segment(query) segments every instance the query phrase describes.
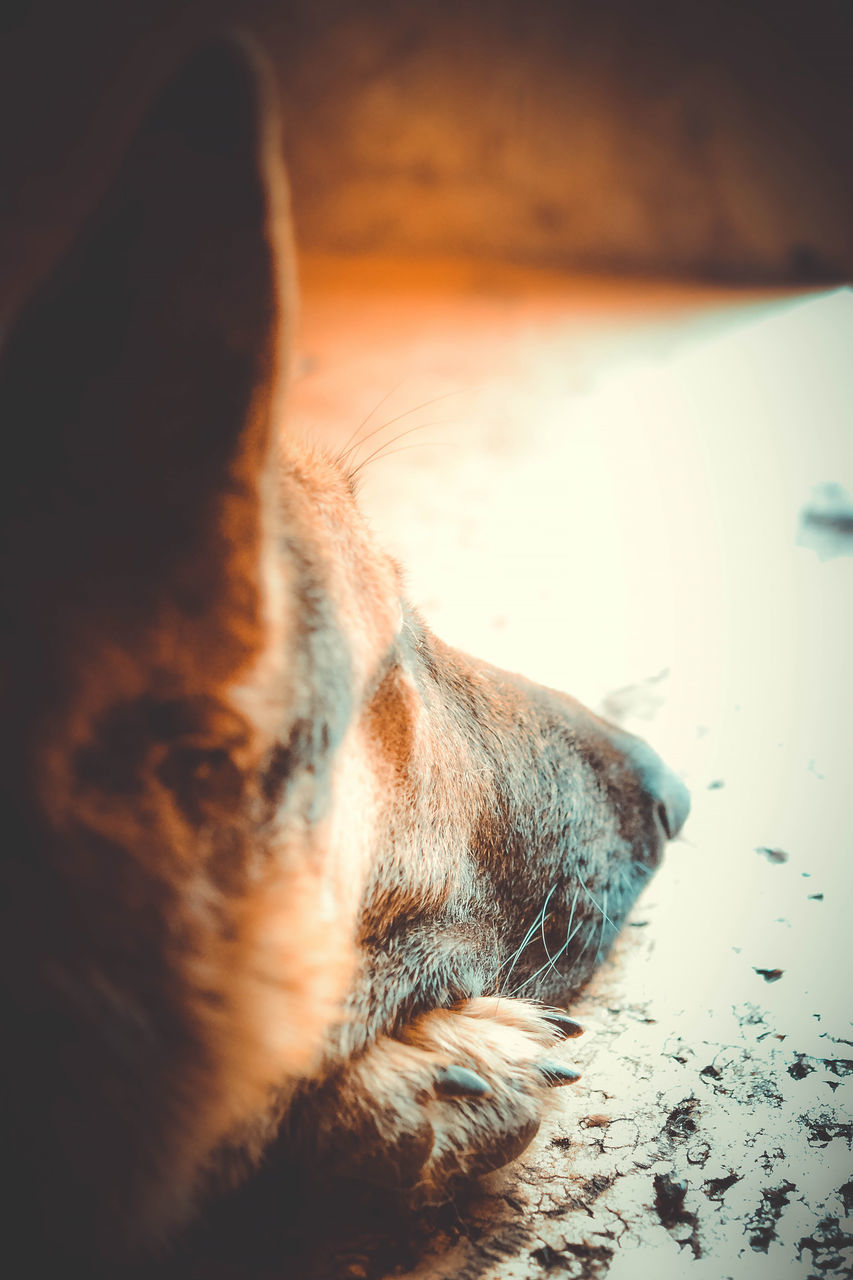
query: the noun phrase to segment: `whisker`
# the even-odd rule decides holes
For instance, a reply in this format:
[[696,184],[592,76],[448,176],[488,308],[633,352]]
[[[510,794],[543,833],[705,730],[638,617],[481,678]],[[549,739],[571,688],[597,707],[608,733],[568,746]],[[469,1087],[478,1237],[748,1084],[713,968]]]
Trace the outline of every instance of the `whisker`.
[[355,478],[363,468],[385,450],[400,440],[425,429],[438,425],[434,420],[429,422],[417,424],[397,434],[382,442],[370,453],[365,457],[357,460],[353,466],[347,470],[350,478]]
[[[356,450],[360,449],[382,432],[386,430],[397,422],[427,406],[421,405],[398,415],[393,418],[382,423],[362,437],[354,442],[346,452],[342,453],[339,460],[346,466],[350,457]],[[419,429],[419,426],[412,429]]]
[[549,891],[533,922],[517,950],[500,965],[498,972],[503,968],[505,964],[511,962],[510,967],[501,985],[501,994],[503,993],[516,964],[539,927],[543,929],[547,918],[546,913],[548,904],[557,886],[556,881]]
[[[458,447],[453,441],[432,441],[417,442],[396,448],[390,448],[385,444],[371,454],[358,465],[349,475],[350,481],[354,480],[367,465],[381,460],[394,454],[412,449],[438,447],[444,447],[453,448]],[[412,431],[435,425],[434,423],[424,424],[422,428],[413,428]],[[392,445],[395,439],[399,439],[408,432],[396,437],[387,443]]]
[[567,926],[567,939],[571,930],[580,888],[578,887],[575,891],[572,902],[569,919]]
[[511,997],[515,997],[527,986],[538,978],[542,973],[551,971],[561,957],[567,950],[576,933],[580,930],[584,922],[580,920],[574,930],[571,934],[567,934],[567,938],[558,951],[548,964],[543,965],[532,975],[527,978],[514,989],[510,994]]
[[[544,971],[550,972],[567,949],[582,923],[580,920],[573,932],[572,927],[578,896],[580,891],[578,887],[575,892],[570,910],[569,921],[567,927],[566,939],[556,954],[552,957],[545,943],[544,932],[544,919],[542,924],[543,932],[543,944],[549,957],[549,963],[540,967],[538,971],[519,985],[512,994],[514,995],[528,984],[533,981]],[[545,905],[556,887],[555,884],[550,892]]]
[[[339,462],[345,466],[350,455],[355,449],[360,448],[382,431],[413,414],[449,398],[463,393],[468,388],[460,388],[427,400],[396,415],[359,439],[350,438],[339,456]],[[398,387],[394,387],[377,405],[377,409],[383,404]],[[356,437],[364,424],[363,422],[356,430]]]
[[573,965],[573,969],[581,959],[586,951],[596,932],[597,922],[591,922],[589,931],[583,945],[575,958]]
[[514,963],[528,944],[538,926],[541,913],[537,913],[536,919],[527,932],[519,947],[500,964],[499,971],[507,964]]
[[[550,964],[547,968],[547,972],[552,971],[555,967],[558,960],[566,951],[571,941],[581,924],[580,920],[574,932],[572,929],[577,901],[580,890],[578,886],[575,891],[570,910],[569,920],[567,925],[565,942],[552,959],[546,945],[546,952],[549,956]],[[538,973],[532,977],[538,977]]]
[[509,979],[516,963],[528,945],[535,932],[538,925],[538,916],[536,921],[530,928],[516,951],[504,961],[500,968],[502,968],[508,963],[510,967],[503,981],[504,986]]
[[386,392],[356,427],[344,444],[337,456],[339,461],[344,464],[347,456],[356,445],[361,443],[358,438],[361,431],[374,415],[391,397],[403,384],[405,378],[399,381]]
[[548,894],[543,907],[540,929],[540,933],[542,944],[546,954],[550,960],[551,956],[545,935],[545,928],[546,918],[544,913],[551,896],[556,888],[556,882]]
[[607,917],[606,912],[607,893],[605,889],[604,897],[605,907],[601,906],[588,888],[580,875],[578,875],[578,879],[589,900],[596,909],[612,927],[614,922]]
[[608,902],[607,890],[605,889],[603,895],[603,905],[601,923],[601,928],[598,947],[596,954],[596,964],[600,959],[604,942],[605,925],[608,923],[607,910],[607,900]]

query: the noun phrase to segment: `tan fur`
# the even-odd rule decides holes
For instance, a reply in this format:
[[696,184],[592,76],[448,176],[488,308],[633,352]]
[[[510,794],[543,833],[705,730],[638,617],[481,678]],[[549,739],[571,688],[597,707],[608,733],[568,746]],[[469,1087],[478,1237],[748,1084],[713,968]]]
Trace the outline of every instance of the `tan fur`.
[[546,1061],[560,1030],[543,1002],[565,1002],[586,979],[686,813],[686,793],[650,750],[565,698],[454,652],[435,638],[404,598],[399,568],[376,545],[359,510],[347,465],[277,432],[282,359],[293,304],[284,185],[263,73],[239,43],[207,46],[162,93],[88,232],[22,313],[4,348],[0,385],[2,427],[23,446],[17,470],[0,479],[0,776],[4,781],[3,1021],[9,1037],[2,1087],[15,1180],[11,1219],[43,1268],[66,1256],[89,1263],[154,1245],[190,1216],[205,1188],[242,1177],[278,1133],[314,1171],[410,1186],[414,1200],[438,1200],[459,1180],[505,1163],[532,1138],[555,1078]]

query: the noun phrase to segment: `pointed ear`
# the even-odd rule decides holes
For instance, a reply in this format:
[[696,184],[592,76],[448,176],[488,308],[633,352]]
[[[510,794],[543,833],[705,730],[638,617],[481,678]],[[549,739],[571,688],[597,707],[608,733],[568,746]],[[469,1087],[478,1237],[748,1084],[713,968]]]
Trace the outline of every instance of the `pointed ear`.
[[2,560],[7,568],[13,542],[48,579],[153,572],[204,536],[225,493],[254,499],[271,451],[277,377],[287,325],[291,272],[287,200],[266,76],[255,55],[239,40],[222,39],[205,45],[165,88],[131,144],[126,160],[87,232],[18,319],[0,359],[0,425],[8,452],[0,485]]

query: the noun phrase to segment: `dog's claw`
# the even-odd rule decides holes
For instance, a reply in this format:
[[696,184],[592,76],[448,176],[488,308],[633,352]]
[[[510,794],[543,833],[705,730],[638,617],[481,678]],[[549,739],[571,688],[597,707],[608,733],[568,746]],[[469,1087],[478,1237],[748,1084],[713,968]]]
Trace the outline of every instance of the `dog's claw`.
[[561,1087],[575,1082],[581,1078],[581,1072],[559,1063],[551,1062],[539,1063],[538,1069],[545,1078],[545,1083],[551,1087]]
[[491,1088],[485,1080],[473,1071],[460,1065],[453,1064],[443,1068],[437,1073],[434,1086],[437,1094],[446,1097],[481,1097],[491,1092]]
[[569,1016],[557,1010],[546,1010],[543,1015],[546,1021],[554,1027],[565,1039],[576,1038],[584,1033],[584,1027]]

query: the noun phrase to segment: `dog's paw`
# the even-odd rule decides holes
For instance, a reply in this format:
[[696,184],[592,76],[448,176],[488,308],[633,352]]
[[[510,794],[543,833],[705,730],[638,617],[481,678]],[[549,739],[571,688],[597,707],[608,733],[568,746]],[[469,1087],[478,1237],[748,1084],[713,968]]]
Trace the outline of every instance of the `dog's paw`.
[[557,1059],[553,1051],[560,1041],[580,1034],[582,1029],[568,1015],[509,998],[482,998],[422,1015],[400,1031],[397,1038],[381,1038],[367,1052],[347,1063],[333,1083],[333,1097],[324,1089],[313,1138],[319,1142],[321,1164],[337,1173],[404,1190],[418,1203],[441,1202],[455,1182],[495,1170],[518,1156],[536,1135],[553,1087],[575,1082],[580,1074]]

